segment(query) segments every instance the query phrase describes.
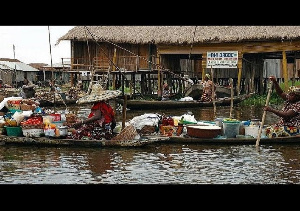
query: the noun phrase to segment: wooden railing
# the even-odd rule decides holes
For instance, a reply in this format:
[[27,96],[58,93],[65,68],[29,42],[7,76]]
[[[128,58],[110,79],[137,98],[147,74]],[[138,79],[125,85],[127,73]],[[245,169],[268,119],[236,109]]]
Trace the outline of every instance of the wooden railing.
[[70,65],[70,70],[73,71],[89,71],[93,69],[97,71],[98,72],[104,72],[111,71],[111,70],[119,68],[122,71],[131,71],[135,72],[142,69],[145,70],[151,70],[158,69],[159,64],[159,59],[156,57],[152,56],[150,62],[148,58],[139,56],[121,56],[116,59],[115,67],[117,67],[117,68],[113,68],[114,66],[113,62],[106,58],[101,57],[94,57],[92,60],[91,64],[88,64],[86,59],[82,58],[62,58],[62,63],[64,64],[65,63]]

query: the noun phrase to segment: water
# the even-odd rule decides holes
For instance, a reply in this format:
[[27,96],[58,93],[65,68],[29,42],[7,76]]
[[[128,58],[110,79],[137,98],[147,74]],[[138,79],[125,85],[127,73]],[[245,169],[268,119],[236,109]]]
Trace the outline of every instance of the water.
[[242,145],[230,146],[180,145],[177,144],[173,145],[161,145],[149,146],[141,148],[115,149],[60,148],[13,147],[1,147],[0,150],[1,169],[0,184],[291,184],[299,184],[300,176],[300,147],[291,145],[285,146],[276,145],[272,146],[264,145],[260,146],[259,150],[254,146]]
[[[122,148],[86,148],[15,146],[0,146],[0,184],[300,184],[300,145],[282,145],[278,144],[270,145],[261,145],[257,148],[253,145],[218,145],[184,144],[155,144],[150,146]],[[242,120],[247,119],[261,118],[262,108],[234,108],[234,117]],[[200,108],[192,111],[196,119],[209,119],[214,116],[212,109]],[[165,114],[180,115],[188,111],[184,109],[174,110],[164,110]],[[152,111],[127,111],[127,118],[129,119],[136,115],[147,113]],[[228,117],[229,112],[227,107],[217,109],[218,116]],[[277,117],[267,114],[266,123],[274,121]]]

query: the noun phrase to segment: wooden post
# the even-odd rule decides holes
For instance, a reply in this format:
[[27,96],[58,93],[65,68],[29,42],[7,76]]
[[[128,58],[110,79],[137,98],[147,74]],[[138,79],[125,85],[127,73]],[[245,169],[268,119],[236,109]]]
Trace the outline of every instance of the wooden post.
[[238,60],[238,66],[237,64],[238,71],[238,76],[237,91],[237,96],[241,95],[240,94],[240,88],[242,73],[242,62],[243,54],[241,53],[239,53]]
[[126,117],[127,103],[127,96],[125,93],[124,98],[123,106],[122,115],[122,129],[126,128],[125,127]]
[[284,81],[285,91],[289,90],[288,89],[288,78],[287,63],[286,52],[284,51],[282,52],[283,56],[282,63],[283,67],[283,71]]
[[211,68],[211,79],[213,83],[212,86],[212,99],[214,111],[214,118],[216,118],[216,111],[215,96],[215,86],[214,88],[215,85],[213,80],[214,76],[212,66]]
[[[116,66],[115,68],[116,62],[116,55],[117,57],[116,52],[116,48],[114,48],[113,63],[112,67],[112,71],[116,71]],[[116,78],[116,74],[113,74],[113,78],[112,83],[113,90],[117,89],[116,88],[116,82],[115,84]]]
[[[157,91],[158,97],[161,97],[162,95],[162,81],[161,77],[162,79],[161,69],[160,65],[157,65],[158,69],[158,73],[157,77],[158,79],[157,84],[158,88],[157,86]],[[158,59],[157,62],[159,61]]]

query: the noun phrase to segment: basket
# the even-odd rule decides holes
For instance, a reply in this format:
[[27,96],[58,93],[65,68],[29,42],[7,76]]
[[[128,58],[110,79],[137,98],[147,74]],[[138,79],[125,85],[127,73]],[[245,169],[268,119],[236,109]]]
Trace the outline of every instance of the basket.
[[146,135],[149,135],[155,132],[156,132],[156,130],[155,126],[145,125],[144,127],[139,130],[136,131],[140,134]]
[[17,127],[4,127],[6,128],[6,132],[8,136],[15,136],[19,137],[23,136],[22,128],[19,126]]
[[26,104],[20,104],[20,109],[24,111],[28,111],[33,110],[36,108],[34,106]]
[[131,140],[135,139],[135,138],[138,134],[135,128],[132,124],[127,125],[122,131],[121,129],[121,131],[118,135],[112,138],[111,140]]

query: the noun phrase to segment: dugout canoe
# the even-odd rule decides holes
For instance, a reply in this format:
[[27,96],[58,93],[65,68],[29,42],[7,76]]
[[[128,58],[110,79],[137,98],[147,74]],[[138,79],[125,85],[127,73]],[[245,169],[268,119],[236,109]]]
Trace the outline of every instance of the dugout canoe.
[[[202,102],[194,100],[192,101],[181,101],[169,100],[165,101],[153,100],[139,100],[129,99],[131,100],[127,100],[126,107],[130,109],[139,109],[137,110],[145,109],[168,109],[185,108],[206,107],[213,107],[213,102]],[[223,98],[219,98],[219,99],[215,101],[215,105],[218,106],[230,106],[231,104],[231,98],[227,97]],[[248,98],[251,97],[251,94],[236,96],[233,97],[233,103],[234,105],[239,103]],[[117,98],[116,101],[124,106],[124,100],[122,99]]]
[[128,140],[95,140],[97,139],[91,140],[80,140],[60,138],[48,137],[22,137],[14,136],[0,135],[0,145],[18,145],[45,146],[64,147],[62,146],[69,147],[93,147],[97,148],[112,147],[139,147],[159,141],[169,137],[142,137],[138,139]]
[[58,100],[54,102],[55,101],[43,100],[39,100],[40,105],[38,106],[42,107],[57,106],[62,106],[76,104],[77,99],[65,99],[67,100],[62,101],[64,100]]
[[[173,144],[177,143],[184,144],[215,144],[232,145],[239,144],[256,145],[257,138],[250,137],[228,138],[196,138],[185,135],[183,136],[172,136],[168,138],[170,139],[160,140],[160,143],[166,143]],[[297,136],[281,137],[277,137],[271,138],[265,137],[260,139],[259,144],[300,144],[300,135],[295,135]]]
[[[16,137],[12,136],[0,135],[0,145],[6,146],[13,145],[28,146],[51,147],[92,147],[96,148],[117,147],[141,147],[149,145],[166,144],[189,144],[214,145],[218,144],[223,145],[256,145],[257,138],[241,138],[199,138],[191,137],[186,135],[182,136],[175,136],[149,135],[143,136],[139,139],[127,140],[79,140],[59,138],[39,137],[31,138],[33,137]],[[260,145],[277,144],[285,145],[286,144],[300,144],[300,135],[295,136],[286,137],[266,138],[261,138],[259,142]]]

